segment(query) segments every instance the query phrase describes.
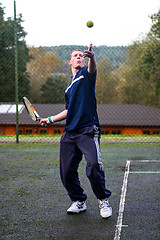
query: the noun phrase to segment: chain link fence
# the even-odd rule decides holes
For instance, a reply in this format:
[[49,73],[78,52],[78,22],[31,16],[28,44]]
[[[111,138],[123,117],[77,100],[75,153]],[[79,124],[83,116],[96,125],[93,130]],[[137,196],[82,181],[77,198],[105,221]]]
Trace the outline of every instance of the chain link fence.
[[[160,33],[159,27],[160,21],[160,11],[151,17],[152,27],[150,31],[142,41],[137,41],[128,46],[95,46],[93,47],[97,63],[97,77],[96,88],[97,108],[102,132],[102,142],[160,142],[160,40],[159,42]],[[65,109],[65,103],[64,92],[71,79],[71,71],[68,62],[71,52],[75,49],[87,50],[88,46],[69,45],[48,47],[29,47],[25,39],[26,33],[22,26],[22,17],[20,14],[16,20],[17,31],[18,63],[18,134],[19,142],[41,142],[46,141],[55,142],[59,141],[59,136],[63,133],[65,126],[65,121],[60,122],[45,128],[38,123],[31,120],[26,111],[22,102],[23,96],[26,96],[32,103],[40,116],[45,117],[59,113]],[[3,6],[0,5],[0,86],[1,90],[0,99],[0,142],[16,142],[16,115],[15,60],[15,51],[14,18],[5,19]]]

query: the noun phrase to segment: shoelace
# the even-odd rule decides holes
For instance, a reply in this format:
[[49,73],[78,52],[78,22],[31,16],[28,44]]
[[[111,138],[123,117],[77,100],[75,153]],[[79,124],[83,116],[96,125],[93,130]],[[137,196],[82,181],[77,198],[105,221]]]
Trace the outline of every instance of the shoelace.
[[83,208],[84,202],[81,203],[77,202],[78,209],[79,208]]
[[101,200],[99,207],[102,208],[106,208],[110,207],[109,202],[107,200],[103,200],[102,202]]
[[77,201],[78,202],[75,202],[71,205],[73,206],[77,206],[78,208],[82,208],[84,204],[84,202],[81,203]]

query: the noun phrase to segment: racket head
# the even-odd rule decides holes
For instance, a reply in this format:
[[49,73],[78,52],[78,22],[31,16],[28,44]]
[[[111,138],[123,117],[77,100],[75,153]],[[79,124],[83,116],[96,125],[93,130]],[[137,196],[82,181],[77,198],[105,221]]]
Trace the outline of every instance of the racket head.
[[26,97],[23,97],[23,101],[26,108],[26,109],[30,115],[33,120],[35,121],[39,120],[40,122],[41,119],[36,111],[30,102]]

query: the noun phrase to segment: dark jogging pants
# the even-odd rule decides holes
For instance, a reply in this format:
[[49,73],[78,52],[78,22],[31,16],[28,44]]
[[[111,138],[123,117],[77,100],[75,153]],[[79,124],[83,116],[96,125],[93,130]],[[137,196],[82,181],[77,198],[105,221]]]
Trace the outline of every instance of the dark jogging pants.
[[84,201],[88,198],[81,186],[78,175],[78,168],[79,164],[82,159],[83,154],[87,163],[86,168],[86,174],[91,184],[92,189],[97,198],[97,199],[101,200],[107,198],[111,195],[111,192],[105,188],[105,178],[104,174],[103,165],[101,161],[100,144],[100,129],[96,126],[90,126],[74,131],[66,132],[62,135],[60,145],[60,172],[62,181],[72,201]]

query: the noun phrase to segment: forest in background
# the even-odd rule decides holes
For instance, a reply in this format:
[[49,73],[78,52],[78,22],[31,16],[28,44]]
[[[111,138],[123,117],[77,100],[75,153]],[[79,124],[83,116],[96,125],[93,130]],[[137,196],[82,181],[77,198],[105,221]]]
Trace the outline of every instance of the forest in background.
[[[96,55],[96,60],[98,61],[102,59],[102,58],[106,58],[111,62],[112,70],[118,67],[124,62],[126,61],[126,52],[128,48],[127,46],[108,46],[105,45],[101,46],[93,46],[95,55]],[[83,51],[89,48],[87,47],[89,46],[77,45],[62,45],[64,46],[60,46],[44,47],[44,48],[48,54],[49,51],[60,57],[63,62],[67,61],[69,57],[71,52],[75,49],[80,49]]]
[[[98,47],[94,46],[94,50],[97,62],[97,68],[98,72],[97,76],[96,91],[97,102],[100,104],[139,104],[160,107],[160,10],[158,13],[154,13],[150,18],[152,22],[152,26],[148,34],[142,40],[138,40],[129,46],[119,46],[115,47],[101,46]],[[67,62],[70,54],[75,48],[79,48],[83,50],[88,48],[88,46],[71,46],[33,47],[28,47],[25,39],[26,33],[22,25],[23,19],[21,14],[17,19],[18,41],[18,60],[19,100],[21,103],[23,95],[29,97],[33,103],[64,103],[64,91],[70,81],[71,72]],[[14,22],[12,18],[4,19],[4,10],[1,4],[0,5],[0,65],[0,84],[1,91],[0,102],[15,102],[14,59]]]

